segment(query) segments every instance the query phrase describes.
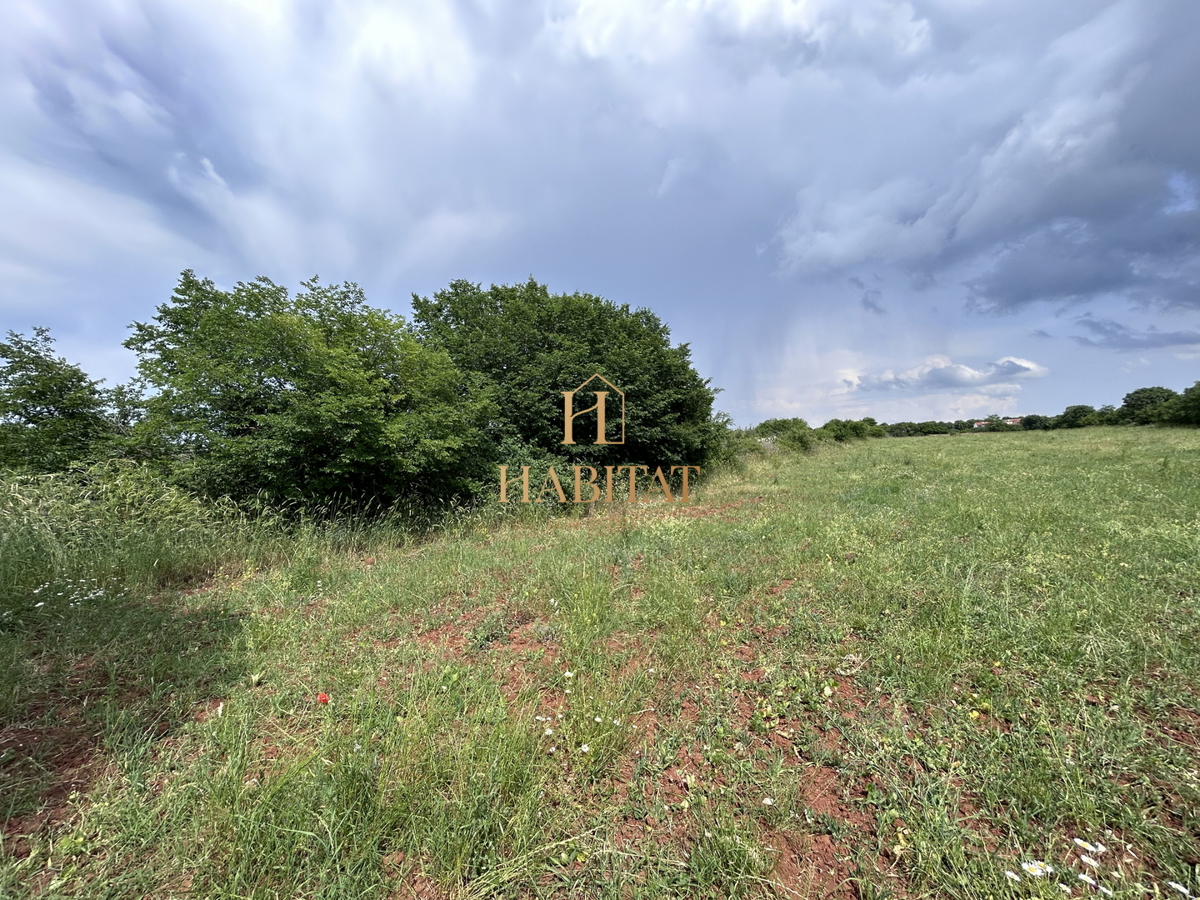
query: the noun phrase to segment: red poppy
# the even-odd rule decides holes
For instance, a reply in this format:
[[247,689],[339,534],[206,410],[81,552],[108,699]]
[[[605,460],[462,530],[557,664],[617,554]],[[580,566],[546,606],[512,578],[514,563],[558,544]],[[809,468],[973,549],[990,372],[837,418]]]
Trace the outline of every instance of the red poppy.
[[317,700],[319,703],[326,704],[328,703],[330,699],[328,695],[324,692],[320,692],[317,696]]

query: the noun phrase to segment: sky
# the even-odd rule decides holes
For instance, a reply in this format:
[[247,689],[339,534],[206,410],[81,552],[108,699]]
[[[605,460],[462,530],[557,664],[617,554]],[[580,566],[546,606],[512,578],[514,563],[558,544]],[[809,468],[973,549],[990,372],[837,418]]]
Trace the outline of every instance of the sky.
[[1180,391],[1200,378],[1200,4],[1192,0],[543,0],[6,0],[0,7],[0,333],[49,326],[63,355],[112,384],[132,376],[136,358],[121,346],[133,321],[148,321],[188,268],[226,288],[262,275],[294,289],[308,277],[361,284],[370,303],[408,316],[411,295],[428,296],[459,277],[488,286],[535,279],[556,292],[584,292],[655,311],[720,393],[717,405],[743,427],[771,417],[917,420],[1059,412],[1068,404],[1117,405],[1131,389],[1160,384]]

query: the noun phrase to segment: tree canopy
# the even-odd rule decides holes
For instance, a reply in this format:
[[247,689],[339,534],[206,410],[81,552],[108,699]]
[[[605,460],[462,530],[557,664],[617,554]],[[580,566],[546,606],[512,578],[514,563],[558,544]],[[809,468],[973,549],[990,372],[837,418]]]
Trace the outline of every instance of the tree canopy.
[[[645,464],[649,466],[702,465],[718,450],[724,425],[713,416],[714,389],[693,369],[687,344],[672,346],[668,329],[651,311],[620,305],[590,294],[553,294],[532,279],[523,284],[483,287],[460,279],[428,299],[413,295],[412,306],[418,332],[431,346],[444,349],[460,369],[484,379],[496,404],[494,436],[499,443],[506,441],[591,465]],[[590,443],[595,432],[595,414],[577,419],[575,428],[589,440],[565,447],[563,396],[598,372],[626,394],[626,443],[606,446]],[[591,390],[581,393],[577,405],[580,410],[596,402]],[[619,432],[611,426],[609,432],[614,439]]]
[[1136,389],[1124,396],[1122,406],[1116,411],[1118,420],[1138,424],[1148,424],[1157,420],[1159,408],[1165,403],[1179,396],[1174,390],[1159,386]]
[[159,457],[166,457],[183,480],[206,494],[244,498],[261,493],[271,500],[308,502],[331,498],[390,502],[407,495],[440,496],[473,493],[484,473],[488,447],[482,433],[490,408],[456,369],[445,352],[421,344],[401,317],[368,306],[357,285],[322,286],[313,278],[296,297],[264,277],[225,292],[187,270],[168,304],[161,305],[152,323],[136,323],[126,345],[138,353],[140,374],[154,392],[146,401],[146,417],[138,426],[139,438]]
[[0,467],[40,473],[60,470],[89,456],[97,444],[113,432],[114,423],[107,414],[107,393],[100,388],[101,381],[90,380],[80,367],[55,354],[53,340],[48,329],[40,327],[29,337],[9,331],[7,341],[0,341],[0,433]]

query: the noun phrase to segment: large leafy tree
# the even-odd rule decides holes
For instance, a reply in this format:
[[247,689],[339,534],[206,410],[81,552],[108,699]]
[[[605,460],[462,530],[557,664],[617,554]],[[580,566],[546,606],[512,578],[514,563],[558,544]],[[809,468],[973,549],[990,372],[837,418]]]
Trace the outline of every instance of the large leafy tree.
[[[714,389],[693,369],[687,344],[672,346],[668,329],[649,309],[632,309],[589,294],[553,294],[532,279],[523,284],[483,287],[461,279],[428,299],[413,295],[412,306],[419,334],[431,346],[445,349],[460,369],[481,375],[490,386],[498,405],[493,434],[498,443],[594,465],[642,464],[651,466],[702,465],[718,450],[724,425],[713,413]],[[575,423],[578,443],[564,446],[564,391],[571,391],[598,372],[626,394],[625,444],[595,445],[595,413],[580,417]],[[609,393],[609,435],[614,441],[620,428],[612,423],[620,399]],[[592,390],[579,393],[575,406],[581,410],[597,402]],[[590,387],[609,390],[596,381]]]
[[51,472],[60,470],[91,455],[113,431],[114,423],[107,413],[108,394],[78,366],[55,354],[53,339],[47,328],[37,327],[31,337],[9,331],[7,341],[0,341],[0,467],[33,472]]
[[1067,407],[1058,418],[1058,427],[1069,428],[1084,427],[1097,424],[1097,411],[1089,405],[1072,405]]
[[139,371],[151,390],[145,419],[137,426],[142,441],[172,461],[172,470],[187,483],[207,494],[244,498],[261,494],[273,501],[316,503],[335,499],[389,503],[405,496],[447,496],[473,493],[486,471],[488,443],[484,430],[488,409],[444,352],[421,345],[402,318],[367,305],[362,290],[353,284],[322,286],[313,278],[296,297],[264,277],[226,291],[186,271],[169,302],[159,307],[152,323],[136,323],[126,345],[139,354]]
[[1175,424],[1200,426],[1200,380],[1178,395],[1155,408],[1155,416],[1157,420]]
[[1179,396],[1175,391],[1165,387],[1157,386],[1136,389],[1124,396],[1122,405],[1117,411],[1117,420],[1137,424],[1147,424],[1156,420],[1158,411],[1161,406]]

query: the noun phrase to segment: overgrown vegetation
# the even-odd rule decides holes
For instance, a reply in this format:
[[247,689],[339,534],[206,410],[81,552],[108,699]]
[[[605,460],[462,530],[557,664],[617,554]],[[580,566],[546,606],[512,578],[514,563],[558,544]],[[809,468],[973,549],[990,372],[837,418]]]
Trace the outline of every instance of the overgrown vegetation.
[[[1089,424],[1197,424],[1200,388],[1134,390],[1119,409],[1072,406],[1056,417],[882,426],[873,421],[773,419],[739,431],[712,408],[714,392],[656,317],[587,295],[551,295],[537,283],[485,290],[462,281],[415,305],[416,325],[368,306],[357,287],[310,284],[296,297],[263,278],[225,292],[187,272],[173,298],[127,342],[141,357],[137,382],[107,390],[56,353],[45,329],[0,344],[0,897],[173,897],[1057,897],[1087,885],[1127,898],[1200,891],[1200,616],[1194,571],[1200,552],[1200,431],[1176,428],[1090,428]],[[514,465],[702,464],[709,475],[690,504],[616,501],[586,509],[489,502],[488,473],[499,460]],[[563,446],[561,395],[600,370],[629,393],[628,444]],[[969,441],[867,440],[891,435],[968,431],[1004,432]]]
[[[584,518],[523,510],[504,522],[480,510],[452,518],[436,538],[414,541],[398,528],[331,533],[326,522],[273,544],[260,522],[210,519],[174,543],[198,548],[167,579],[131,539],[92,564],[83,541],[72,545],[78,561],[0,625],[4,700],[0,766],[7,824],[0,856],[0,893],[13,897],[571,897],[1058,897],[1085,874],[1120,898],[1169,895],[1169,882],[1200,889],[1200,787],[1195,778],[1200,727],[1200,612],[1194,579],[1200,502],[1200,431],[1086,429],[992,435],[988,440],[827,442],[808,455],[766,446],[737,473],[706,482],[693,504],[613,504]],[[187,524],[191,500],[130,485],[127,505],[95,496],[100,532]],[[119,592],[78,582],[129,554],[140,559]],[[54,489],[23,504],[55,522]],[[216,572],[199,592],[191,577]],[[17,492],[52,483],[19,480]]]

